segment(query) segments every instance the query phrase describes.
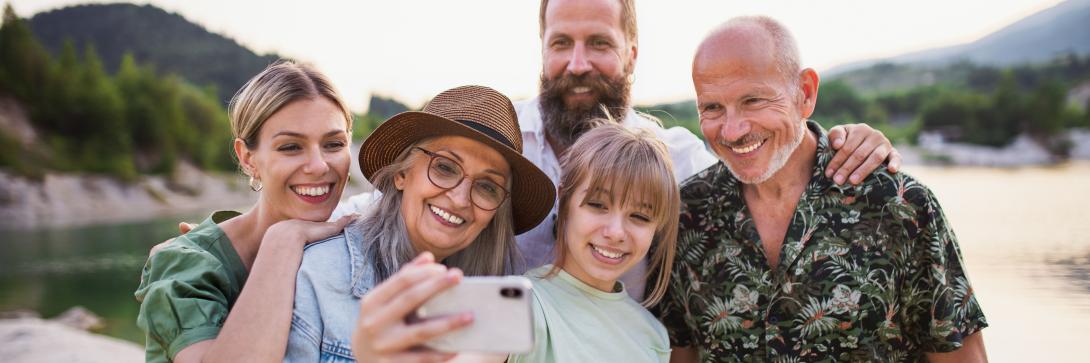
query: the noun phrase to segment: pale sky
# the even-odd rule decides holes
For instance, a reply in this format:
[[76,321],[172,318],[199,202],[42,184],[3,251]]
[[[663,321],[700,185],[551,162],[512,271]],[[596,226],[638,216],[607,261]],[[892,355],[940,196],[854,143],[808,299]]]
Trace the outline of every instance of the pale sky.
[[[273,52],[313,63],[333,79],[353,109],[363,111],[372,92],[394,97],[416,108],[443,90],[465,84],[480,84],[495,88],[517,100],[536,95],[541,65],[538,29],[538,0],[487,0],[305,1],[271,0],[153,0],[134,3],[151,3],[229,37],[260,53]],[[633,95],[634,104],[650,104],[694,98],[690,75],[691,56],[700,40],[712,28],[731,17],[743,15],[769,15],[786,24],[798,39],[804,65],[822,71],[848,62],[973,41],[1033,13],[1058,4],[1062,0],[920,0],[912,1],[860,0],[773,0],[751,1],[719,0],[636,0],[640,40]],[[57,0],[9,0],[19,16],[28,17],[38,12],[89,1]]]

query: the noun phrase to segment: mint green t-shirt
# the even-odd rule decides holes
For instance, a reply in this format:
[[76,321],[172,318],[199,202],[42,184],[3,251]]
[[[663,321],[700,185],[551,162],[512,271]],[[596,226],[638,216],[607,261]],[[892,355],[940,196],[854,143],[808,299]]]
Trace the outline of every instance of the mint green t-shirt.
[[248,273],[231,242],[217,224],[239,215],[231,211],[221,211],[214,213],[187,234],[177,237],[165,247],[150,257],[143,268],[140,285],[134,295],[141,304],[136,324],[146,333],[146,362],[170,362],[179,351],[197,342],[216,338],[230,310],[240,293]]
[[544,277],[553,266],[546,265],[525,273],[533,283],[534,347],[530,353],[509,356],[508,362],[623,362],[627,363],[650,362],[669,362],[670,350],[667,332],[658,320],[625,292],[623,286],[617,292],[604,292],[584,283],[561,269],[556,276]]

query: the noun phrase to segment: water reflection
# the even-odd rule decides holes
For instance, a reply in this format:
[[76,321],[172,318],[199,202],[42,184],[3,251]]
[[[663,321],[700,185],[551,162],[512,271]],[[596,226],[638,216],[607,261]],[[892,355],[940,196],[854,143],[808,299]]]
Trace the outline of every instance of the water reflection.
[[1090,163],[1076,163],[1059,167],[1003,170],[976,168],[934,168],[910,167],[909,172],[917,176],[935,191],[959,239],[969,275],[991,327],[985,329],[984,336],[992,362],[1065,362],[1086,360],[1081,349],[1090,338],[1090,278],[1090,223],[1086,223],[1090,204]]
[[33,310],[45,317],[52,317],[76,305],[82,305],[103,318],[106,325],[102,333],[143,344],[143,336],[134,324],[139,306],[131,295],[138,284],[139,274],[150,248],[156,243],[176,234],[176,224],[178,219],[196,220],[197,216],[183,216],[175,218],[145,222],[57,229],[17,230],[0,230],[0,311]]
[[[1079,257],[1065,258],[1047,262],[1060,268],[1062,272],[1061,277],[1068,280],[1077,287],[1081,287],[1086,293],[1090,293],[1090,254]],[[1090,304],[1090,298],[1084,301]]]

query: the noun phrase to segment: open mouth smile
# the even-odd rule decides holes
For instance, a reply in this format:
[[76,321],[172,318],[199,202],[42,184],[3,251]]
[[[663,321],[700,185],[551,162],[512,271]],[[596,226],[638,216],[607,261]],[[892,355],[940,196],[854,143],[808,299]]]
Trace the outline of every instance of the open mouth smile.
[[464,219],[452,213],[430,204],[428,206],[433,215],[438,219],[444,224],[451,226],[459,226],[465,223]]
[[593,244],[589,244],[593,256],[598,260],[604,263],[611,264],[620,264],[630,253],[625,252],[606,247]]
[[735,153],[741,155],[746,155],[751,153],[755,151],[761,147],[768,139],[763,139],[752,142],[746,145],[736,146],[732,146],[728,145],[728,148]]
[[323,202],[329,199],[331,195],[330,191],[331,191],[335,183],[329,183],[327,184],[317,184],[299,185],[291,186],[290,189],[299,197],[305,201],[311,203],[318,203]]

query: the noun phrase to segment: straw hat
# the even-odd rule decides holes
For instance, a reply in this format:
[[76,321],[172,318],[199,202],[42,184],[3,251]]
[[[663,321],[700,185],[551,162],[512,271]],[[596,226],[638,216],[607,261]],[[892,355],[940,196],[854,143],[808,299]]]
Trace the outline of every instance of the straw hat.
[[364,142],[359,153],[359,167],[369,182],[378,170],[392,163],[403,150],[422,139],[441,136],[463,136],[483,143],[498,151],[510,165],[513,178],[509,194],[512,204],[515,234],[520,234],[533,228],[549,213],[555,202],[556,188],[549,178],[536,166],[522,155],[522,140],[516,114],[509,98],[491,88],[480,86],[462,86],[442,92],[430,101],[422,111],[411,111],[399,113],[381,124]]

